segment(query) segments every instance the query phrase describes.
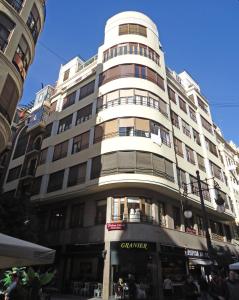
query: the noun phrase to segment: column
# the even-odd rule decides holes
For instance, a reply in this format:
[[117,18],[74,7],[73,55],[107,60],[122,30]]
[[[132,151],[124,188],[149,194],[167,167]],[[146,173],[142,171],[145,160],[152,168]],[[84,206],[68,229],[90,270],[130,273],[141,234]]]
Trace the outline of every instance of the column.
[[110,292],[110,284],[111,280],[110,275],[111,274],[110,269],[111,268],[110,263],[110,241],[106,241],[105,244],[105,248],[106,254],[104,262],[103,280],[103,300],[109,300]]

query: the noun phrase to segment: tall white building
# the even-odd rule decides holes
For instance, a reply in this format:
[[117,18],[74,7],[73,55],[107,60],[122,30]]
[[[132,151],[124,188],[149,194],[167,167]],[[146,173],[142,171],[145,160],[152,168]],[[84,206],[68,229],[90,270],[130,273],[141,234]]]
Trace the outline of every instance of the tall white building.
[[[166,67],[156,25],[142,13],[129,11],[117,14],[106,22],[104,44],[99,47],[97,55],[84,63],[77,57],[61,67],[57,84],[54,89],[49,86],[39,92],[38,97],[44,94],[33,109],[31,115],[19,128],[2,188],[6,194],[32,191],[31,201],[37,205],[42,226],[41,230],[46,244],[57,249],[57,263],[61,277],[59,285],[63,290],[92,295],[95,288],[83,282],[100,282],[103,286],[103,296],[105,300],[114,294],[114,285],[120,277],[126,279],[129,274],[133,274],[138,285],[143,282],[145,293],[154,300],[161,292],[162,277],[169,275],[178,286],[188,271],[196,274],[207,271],[211,262],[208,257],[200,202],[196,180],[196,171],[200,170],[203,192],[213,246],[224,263],[238,255],[235,221],[239,218],[238,201],[238,149],[226,142],[213,123],[207,99],[201,94],[199,85],[186,71],[177,74]],[[225,212],[219,213],[215,200],[219,195],[225,200]],[[184,211],[190,207],[192,218],[184,219]]]

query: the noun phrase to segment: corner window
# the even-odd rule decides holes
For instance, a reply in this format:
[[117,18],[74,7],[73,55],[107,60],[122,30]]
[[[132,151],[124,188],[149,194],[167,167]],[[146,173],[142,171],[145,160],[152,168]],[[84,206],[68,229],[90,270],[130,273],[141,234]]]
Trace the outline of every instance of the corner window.
[[15,27],[15,23],[6,15],[4,13],[0,12],[0,50],[3,51],[4,51],[8,43],[8,40],[11,32],[14,28]]

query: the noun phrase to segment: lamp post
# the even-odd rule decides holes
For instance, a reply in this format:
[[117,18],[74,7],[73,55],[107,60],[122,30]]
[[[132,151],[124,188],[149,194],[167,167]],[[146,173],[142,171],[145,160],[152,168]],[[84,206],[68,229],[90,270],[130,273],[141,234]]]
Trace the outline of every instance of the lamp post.
[[[212,246],[211,237],[209,233],[209,224],[208,217],[205,206],[203,195],[203,190],[201,184],[201,180],[199,170],[197,170],[196,173],[197,183],[198,187],[198,191],[200,199],[202,213],[203,227],[205,234],[208,252],[209,257],[212,262],[214,262],[215,258],[214,251]],[[217,197],[215,201],[217,205],[217,210],[220,212],[224,212],[225,208],[224,207],[225,200],[219,195],[221,194],[217,193]],[[184,212],[185,219],[186,218],[191,218],[192,216],[192,212],[191,212],[188,207]],[[220,186],[219,188],[218,184],[216,188],[214,185],[213,189],[220,190]],[[188,194],[187,191],[187,187],[185,190],[186,194]],[[207,190],[209,189],[208,187]]]

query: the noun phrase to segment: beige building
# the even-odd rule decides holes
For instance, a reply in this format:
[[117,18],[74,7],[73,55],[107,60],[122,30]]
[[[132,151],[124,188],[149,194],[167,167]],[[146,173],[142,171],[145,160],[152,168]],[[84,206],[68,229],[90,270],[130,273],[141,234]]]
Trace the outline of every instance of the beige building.
[[35,47],[39,34],[43,27],[45,19],[45,0],[0,0],[0,153],[6,148],[11,139],[11,130],[10,126],[18,101],[22,95],[24,81],[29,67],[33,60],[35,52]]
[[[213,123],[208,102],[200,91],[200,87],[186,71],[177,74],[166,67],[156,25],[144,14],[136,12],[123,12],[112,17],[106,22],[104,43],[98,50],[98,54],[84,63],[77,57],[61,67],[58,80],[54,89],[48,86],[39,92],[30,117],[19,125],[16,141],[13,148],[3,185],[4,192],[11,194],[20,192],[26,194],[31,190],[31,200],[38,206],[43,239],[46,244],[57,249],[57,264],[61,275],[59,285],[62,290],[91,296],[97,289],[90,283],[97,282],[103,285],[103,296],[105,300],[115,293],[115,284],[120,276],[126,280],[130,273],[134,276],[139,292],[145,293],[154,300],[162,291],[162,277],[171,275],[180,296],[180,285],[186,272],[192,272],[195,276],[206,271],[211,263],[208,256],[195,171],[200,170],[204,200],[209,221],[212,243],[223,264],[238,256],[235,221],[239,218],[238,197],[238,149],[225,141],[220,132]],[[225,200],[224,209],[220,213],[215,201],[219,195]],[[184,218],[184,211],[189,209],[193,212],[190,219]]]

